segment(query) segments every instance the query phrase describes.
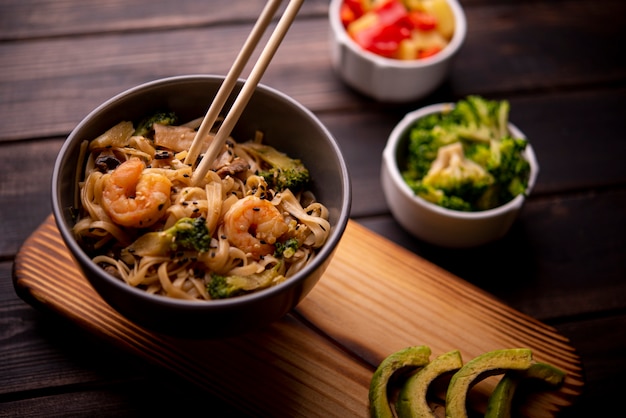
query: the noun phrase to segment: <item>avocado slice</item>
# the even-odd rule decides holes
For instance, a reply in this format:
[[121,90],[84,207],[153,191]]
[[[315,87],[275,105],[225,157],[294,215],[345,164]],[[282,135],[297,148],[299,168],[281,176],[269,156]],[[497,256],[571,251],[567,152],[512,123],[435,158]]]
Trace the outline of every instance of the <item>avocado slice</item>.
[[401,350],[390,355],[382,361],[374,373],[370,383],[369,394],[370,412],[371,418],[395,418],[388,400],[387,387],[390,379],[395,372],[408,367],[422,367],[428,364],[431,351],[429,347],[425,346],[412,346]]
[[427,399],[427,392],[431,383],[438,377],[446,373],[453,372],[459,370],[463,365],[462,357],[458,349],[438,356],[408,379],[402,387],[396,405],[396,410],[399,417],[422,418],[430,417],[435,418],[436,416],[429,406]]
[[471,360],[452,376],[446,395],[446,418],[467,418],[466,400],[471,387],[481,379],[490,375],[503,373],[508,370],[526,370],[532,365],[532,350],[525,348],[515,348],[490,351],[478,356]]
[[553,387],[558,387],[562,384],[566,377],[566,373],[560,369],[556,367],[546,363],[537,362],[532,364],[530,368],[521,374],[521,375],[529,378],[538,379],[544,382]]
[[495,388],[489,398],[485,415],[485,418],[510,418],[512,415],[512,402],[514,394],[519,384],[525,379],[535,379],[545,383],[553,388],[558,388],[563,382],[566,376],[565,372],[549,364],[537,362],[531,365],[527,370],[520,372],[508,371],[502,378]]

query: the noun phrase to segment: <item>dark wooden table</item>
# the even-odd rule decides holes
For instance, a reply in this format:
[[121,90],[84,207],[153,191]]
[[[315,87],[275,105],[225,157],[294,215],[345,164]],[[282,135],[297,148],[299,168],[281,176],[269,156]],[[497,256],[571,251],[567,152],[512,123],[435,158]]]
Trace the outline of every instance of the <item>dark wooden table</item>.
[[[618,416],[626,371],[626,98],[626,3],[622,0],[563,0],[541,1],[463,0],[469,27],[467,41],[446,83],[428,98],[404,105],[381,105],[357,94],[342,85],[329,66],[327,0],[308,0],[262,81],[290,95],[313,111],[338,139],[350,167],[354,189],[352,219],[488,292],[510,306],[553,326],[568,338],[582,358],[586,382],[584,393],[562,416]],[[104,343],[63,318],[35,310],[16,295],[12,282],[12,265],[22,243],[50,213],[50,177],[55,156],[67,134],[90,110],[109,97],[132,86],[161,77],[197,73],[225,74],[264,3],[260,0],[171,1],[139,0],[89,2],[73,0],[3,0],[0,4],[0,360],[0,416],[68,415],[73,416],[129,416],[220,411],[222,417],[233,409],[181,379]],[[379,181],[380,157],[387,135],[405,113],[426,104],[460,99],[470,93],[511,101],[511,119],[529,136],[542,169],[535,190],[510,233],[498,243],[470,250],[448,250],[430,246],[409,236],[393,220],[384,201]]]

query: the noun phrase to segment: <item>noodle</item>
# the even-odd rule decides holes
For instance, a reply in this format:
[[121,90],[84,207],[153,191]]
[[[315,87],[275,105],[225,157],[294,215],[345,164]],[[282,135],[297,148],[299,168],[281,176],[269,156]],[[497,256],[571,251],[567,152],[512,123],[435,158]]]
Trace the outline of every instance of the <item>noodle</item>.
[[[197,129],[201,120],[195,120],[183,125],[164,128],[159,125],[143,136],[139,136],[129,122],[121,122],[90,142],[85,141],[81,146],[81,161],[86,161],[84,176],[79,179],[80,214],[73,231],[81,245],[103,269],[128,284],[154,294],[187,300],[206,300],[234,296],[257,291],[284,281],[305,267],[327,240],[330,230],[328,209],[315,199],[306,188],[281,188],[266,174],[271,167],[258,151],[263,136],[259,133],[249,142],[239,143],[230,137],[201,184],[191,185],[192,167],[183,163],[188,151],[180,149],[180,144],[167,148],[161,144],[171,144],[179,130],[188,139],[190,129]],[[194,224],[194,237],[185,242],[176,231],[188,231]],[[164,131],[168,138],[158,138]]]

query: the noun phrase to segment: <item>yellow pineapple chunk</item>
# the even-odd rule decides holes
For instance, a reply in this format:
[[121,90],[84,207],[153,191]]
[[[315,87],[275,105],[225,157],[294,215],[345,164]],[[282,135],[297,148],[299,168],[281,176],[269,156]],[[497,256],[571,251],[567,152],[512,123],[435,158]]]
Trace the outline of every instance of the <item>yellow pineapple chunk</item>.
[[377,14],[373,12],[367,12],[359,18],[350,23],[347,28],[347,31],[350,36],[354,36],[357,33],[367,28],[372,27],[377,24],[379,19]]
[[400,42],[396,58],[402,60],[412,60],[417,58],[417,48],[414,41],[411,39],[405,39]]
[[423,0],[421,3],[424,11],[433,15],[437,18],[438,23],[437,30],[445,39],[451,39],[454,33],[455,27],[455,22],[452,10],[446,0]]
[[447,41],[439,32],[435,31],[422,32],[420,31],[414,31],[411,39],[416,50],[425,50],[433,48],[438,47],[442,49],[447,45]]
[[403,2],[406,8],[411,11],[422,11],[422,0],[403,0]]

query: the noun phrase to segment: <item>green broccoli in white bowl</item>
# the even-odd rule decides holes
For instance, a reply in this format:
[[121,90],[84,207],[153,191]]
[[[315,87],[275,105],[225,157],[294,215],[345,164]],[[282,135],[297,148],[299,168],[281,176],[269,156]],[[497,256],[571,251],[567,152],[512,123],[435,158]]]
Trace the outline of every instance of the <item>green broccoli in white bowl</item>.
[[523,133],[509,121],[509,103],[505,101],[491,101],[478,96],[470,96],[458,102],[430,105],[407,114],[392,131],[383,152],[381,172],[381,182],[387,203],[392,214],[399,224],[416,237],[436,245],[461,248],[482,245],[503,237],[510,228],[535,183],[539,168],[533,149]]
[[471,96],[437,113],[432,113],[415,121],[409,132],[408,150],[405,167],[402,172],[403,178],[415,193],[425,199],[446,208],[464,211],[479,211],[495,208],[526,192],[530,175],[530,164],[523,154],[527,144],[526,139],[512,136],[508,126],[509,103],[505,101],[490,101],[478,96]]

